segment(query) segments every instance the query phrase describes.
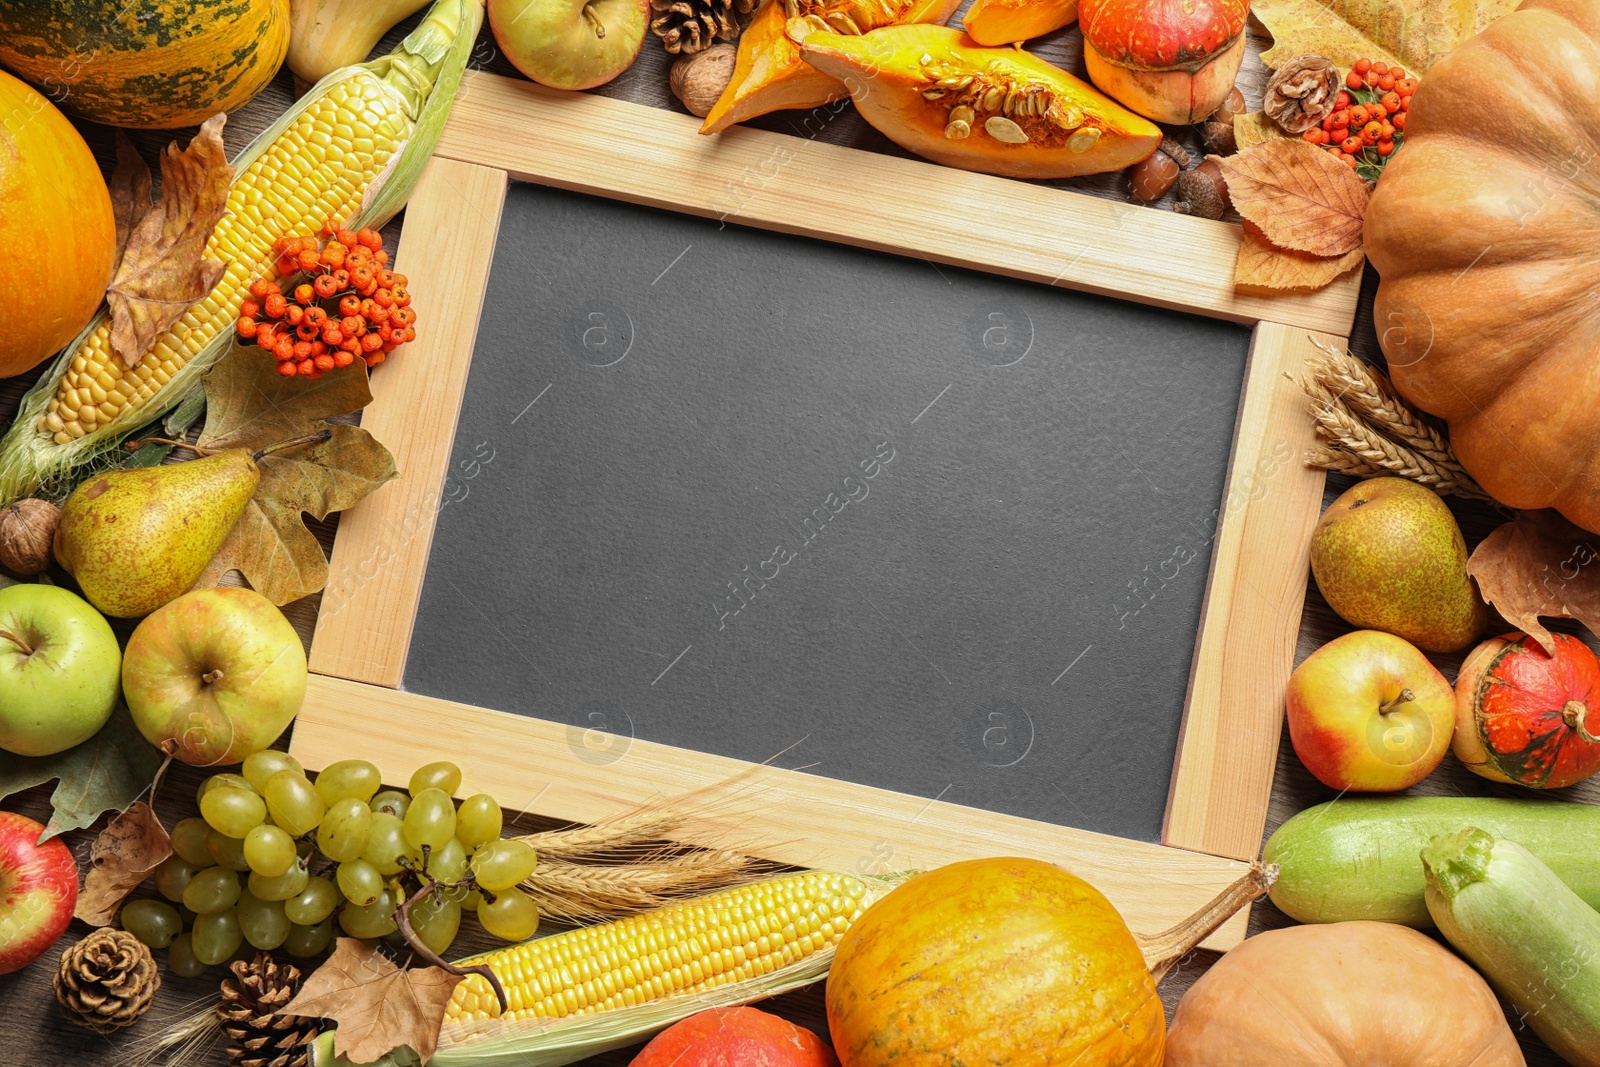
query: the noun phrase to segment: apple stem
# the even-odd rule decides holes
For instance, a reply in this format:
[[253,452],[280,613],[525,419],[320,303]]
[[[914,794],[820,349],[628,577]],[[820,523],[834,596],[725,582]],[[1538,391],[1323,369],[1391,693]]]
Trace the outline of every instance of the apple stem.
[[1587,729],[1585,721],[1588,713],[1587,707],[1582,701],[1570,700],[1563,705],[1562,716],[1567,726],[1571,729],[1585,742],[1591,744],[1600,744],[1600,736],[1596,736]]
[[1385,715],[1390,714],[1400,706],[1411,702],[1415,699],[1413,692],[1407,688],[1402,690],[1396,698],[1382,705],[1379,710],[1380,714]]
[[605,27],[592,10],[589,3],[585,3],[582,12],[591,25],[597,38],[603,39],[606,35]]
[[204,673],[201,680],[207,684],[214,684],[219,681],[224,677],[224,672],[219,669],[214,669]]
[[35,651],[26,640],[10,631],[6,630],[0,630],[0,637],[10,641],[22,649],[25,655],[31,656]]

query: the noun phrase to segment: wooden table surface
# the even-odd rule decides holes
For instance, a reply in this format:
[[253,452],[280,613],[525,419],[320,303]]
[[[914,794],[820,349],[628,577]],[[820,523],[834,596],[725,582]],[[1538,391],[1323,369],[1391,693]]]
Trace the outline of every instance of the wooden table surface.
[[[68,1024],[55,1007],[50,981],[62,949],[87,931],[76,921],[61,942],[31,966],[0,981],[0,1064],[33,1067],[137,1064],[148,1067],[179,1063],[174,1054],[139,1059],[163,1028],[214,1002],[220,969],[193,980],[163,972],[163,985],[151,1013],[131,1030],[106,1038]],[[846,108],[818,127],[796,125],[801,112],[780,112],[757,120],[756,125],[869,150],[904,154]],[[1335,797],[1299,765],[1284,733],[1267,832],[1306,807]],[[601,92],[660,107],[680,107],[665,88],[669,58],[651,37],[636,65]],[[294,97],[291,79],[284,70],[261,96],[230,116],[225,138],[232,154],[283,111]],[[1310,581],[1296,661],[1350,629],[1326,605]],[[1474,777],[1448,756],[1443,767],[1411,792],[1442,795],[1527,795]],[[162,788],[158,806],[169,827],[180,818],[198,813],[192,796],[204,774],[175,764]],[[1213,952],[1195,951],[1160,986],[1169,1016],[1183,993],[1217,958]],[[820,985],[767,1004],[803,1024],[824,1030]],[[1381,356],[1371,324],[1371,302],[1377,281],[1369,268],[1351,349],[1380,363]],[[1471,547],[1504,519],[1486,505],[1450,500]],[[1032,49],[1083,75],[1077,31],[1069,28]],[[1258,55],[1264,38],[1254,23],[1254,39],[1239,83],[1254,106],[1264,79]],[[1105,197],[1126,198],[1125,179],[1115,174],[1054,184]],[[514,76],[486,28],[473,56],[473,67]],[[6,798],[2,807],[45,819],[49,786]],[[19,398],[36,374],[0,383],[0,426],[9,423]],[[135,142],[153,166],[159,148],[174,138],[185,144],[192,130],[134,134]],[[1557,1067],[1563,1062],[1525,1028],[1518,1032],[1531,1065]],[[113,155],[110,130],[85,124],[81,127],[108,175]],[[308,642],[319,598],[315,595],[284,609]],[[1267,901],[1255,907],[1250,928],[1255,932],[1292,923]],[[208,1067],[227,1063],[219,1045],[212,1044],[182,1061],[186,1067]],[[1599,779],[1563,792],[1568,799],[1600,804]],[[92,833],[83,830],[66,836],[81,864],[86,861]],[[631,1049],[588,1061],[618,1067],[629,1062]],[[1460,656],[1434,656],[1435,663],[1453,680]],[[492,943],[463,935],[456,948],[469,951]],[[1197,151],[1202,147],[1193,129],[1173,131]],[[1327,502],[1353,483],[1331,477]],[[334,524],[311,524],[326,545],[330,545]],[[379,46],[384,51],[416,20],[409,20]],[[399,219],[386,230],[391,246],[398,239]],[[1577,628],[1568,628],[1594,644],[1593,636]],[[537,829],[538,819],[524,819],[524,825]],[[1168,209],[1166,200],[1151,209]]]

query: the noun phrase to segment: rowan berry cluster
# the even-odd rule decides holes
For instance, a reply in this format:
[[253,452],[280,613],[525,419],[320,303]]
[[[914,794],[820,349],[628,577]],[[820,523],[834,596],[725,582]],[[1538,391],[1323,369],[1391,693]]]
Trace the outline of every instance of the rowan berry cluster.
[[1361,58],[1345,78],[1346,89],[1338,94],[1334,111],[1318,126],[1304,132],[1303,139],[1315,145],[1324,146],[1335,157],[1369,180],[1376,179],[1387,161],[1404,141],[1404,131],[1412,97],[1418,85],[1417,79],[1407,76],[1405,69]]

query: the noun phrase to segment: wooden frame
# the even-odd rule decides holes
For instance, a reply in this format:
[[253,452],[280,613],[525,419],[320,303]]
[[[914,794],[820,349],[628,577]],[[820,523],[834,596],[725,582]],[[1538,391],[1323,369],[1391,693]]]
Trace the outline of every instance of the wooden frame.
[[[732,814],[707,815],[685,833],[689,840],[737,834],[770,843],[763,852],[777,861],[867,872],[918,867],[1000,852],[1052,859],[1095,882],[1139,931],[1154,932],[1190,913],[1239,875],[1261,845],[1281,729],[1282,701],[1304,599],[1310,531],[1320,507],[1324,475],[1299,461],[1313,434],[1293,378],[1318,339],[1342,343],[1354,321],[1358,276],[1309,295],[1238,295],[1231,284],[1239,231],[1230,225],[773,133],[742,129],[703,139],[689,117],[592,95],[555,93],[525,82],[474,73],[466,81],[443,139],[408,208],[405,231],[427,234],[427,253],[414,259],[402,242],[397,266],[409,275],[426,331],[418,352],[377,374],[364,424],[392,447],[403,476],[342,517],[310,656],[313,677],[291,749],[311,769],[362,750],[394,781],[436,754],[470,752],[471,789],[493,792],[505,806],[585,822],[658,798],[734,780]],[[635,740],[604,761],[574,739],[576,728],[399,691],[439,507],[450,490],[450,455],[508,182],[513,178],[1255,324],[1161,845],[1131,841]],[[1244,935],[1242,914],[1207,943],[1225,949]],[[982,209],[982,227],[956,223]],[[896,194],[916,187],[915,203]]]

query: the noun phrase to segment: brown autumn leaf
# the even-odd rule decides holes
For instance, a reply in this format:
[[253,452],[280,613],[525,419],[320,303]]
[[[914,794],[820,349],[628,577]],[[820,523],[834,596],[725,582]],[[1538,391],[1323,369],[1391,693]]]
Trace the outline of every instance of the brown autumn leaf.
[[108,185],[113,207],[116,230],[114,262],[120,264],[132,231],[152,209],[152,178],[148,167],[126,134],[118,130],[116,136],[116,164]]
[[1284,292],[1310,292],[1327,286],[1349,271],[1361,265],[1365,258],[1364,249],[1358,248],[1342,256],[1325,257],[1279,248],[1266,239],[1254,225],[1247,222],[1244,227],[1235,274],[1235,286],[1238,290],[1269,295]]
[[1415,0],[1406,4],[1387,0],[1254,0],[1251,11],[1271,32],[1275,45],[1261,55],[1263,62],[1274,69],[1287,60],[1310,53],[1325,56],[1346,71],[1362,57],[1404,67],[1410,73],[1426,72],[1441,56],[1516,8],[1521,0]]
[[366,430],[343,423],[331,424],[326,420],[363,409],[372,399],[362,361],[313,379],[278,375],[275,362],[255,347],[235,347],[204,378],[208,419],[197,446],[206,451],[240,447],[255,451],[326,429],[332,433],[326,441],[297,446],[260,458],[261,480],[256,493],[226,541],[195,585],[215,586],[229,570],[238,570],[255,590],[281,606],[323,589],[328,577],[327,557],[315,536],[305,527],[302,512],[319,520],[350,507],[398,474],[391,453]]
[[1243,151],[1270,140],[1284,139],[1288,135],[1262,111],[1236,115],[1233,121],[1237,150]]
[[1366,184],[1347,166],[1334,160],[1329,153],[1295,137],[1267,141],[1229,157],[1209,157],[1221,168],[1234,207],[1242,217],[1258,225],[1267,239],[1280,248],[1310,253],[1317,256],[1343,256],[1361,247],[1365,213],[1370,195]]
[[152,870],[172,854],[169,835],[148,803],[139,800],[108,824],[91,846],[90,865],[75,907],[74,917],[96,927],[108,925],[112,921],[126,896],[141,884]]
[[221,113],[206,121],[184,152],[171,143],[161,158],[162,181],[161,200],[131,227],[126,246],[107,292],[111,313],[111,340],[114,351],[130,369],[187,310],[216,286],[227,265],[206,255],[206,245],[224,212],[233,171],[225,156],[221,132],[227,116]]
[[334,953],[306,979],[297,996],[275,1014],[327,1018],[337,1023],[334,1054],[355,1063],[370,1063],[399,1047],[408,1045],[425,1065],[435,1051],[444,1013],[460,977],[436,967],[421,967],[401,970],[381,952],[353,938],[340,937]]
[[1540,617],[1574,618],[1592,630],[1600,633],[1600,538],[1573,525],[1553,509],[1518,513],[1516,518],[1492,531],[1472,553],[1466,570],[1477,582],[1482,596],[1515,626],[1533,637],[1553,656],[1555,644],[1548,630],[1539,622]]

